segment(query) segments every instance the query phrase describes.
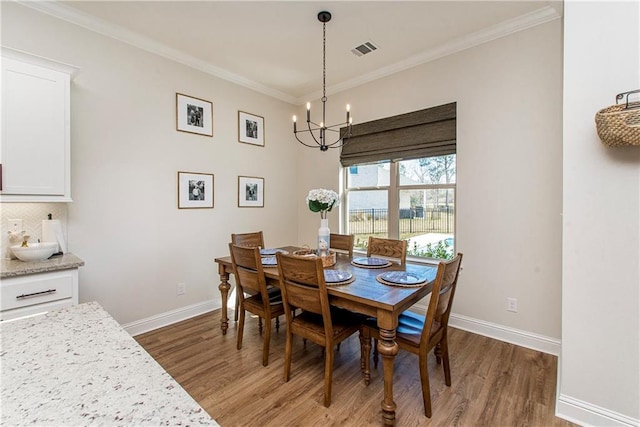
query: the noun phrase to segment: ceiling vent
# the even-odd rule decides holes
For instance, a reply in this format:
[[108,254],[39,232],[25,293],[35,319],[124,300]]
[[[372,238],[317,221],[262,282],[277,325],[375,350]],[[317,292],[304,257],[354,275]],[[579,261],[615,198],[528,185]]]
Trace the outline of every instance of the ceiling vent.
[[374,51],[378,49],[379,48],[370,41],[368,41],[356,47],[351,50],[351,51],[354,55],[359,56],[359,57],[365,55]]

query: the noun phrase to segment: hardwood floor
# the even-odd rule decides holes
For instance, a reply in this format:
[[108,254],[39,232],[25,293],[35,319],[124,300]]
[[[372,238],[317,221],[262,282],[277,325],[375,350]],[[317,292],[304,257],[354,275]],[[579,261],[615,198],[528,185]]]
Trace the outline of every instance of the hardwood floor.
[[[262,367],[262,344],[255,318],[247,317],[242,350],[236,350],[236,322],[231,321],[227,335],[222,335],[220,328],[220,312],[216,311],[134,337],[221,426],[381,426],[380,402],[383,398],[382,368],[372,369],[370,386],[365,386],[360,371],[360,347],[357,334],[342,343],[340,351],[336,352],[331,407],[323,407],[323,384],[324,366],[321,348],[311,343],[304,347],[301,339],[294,340],[291,379],[287,384],[283,380],[283,366],[286,323],[282,322],[279,333],[273,333],[268,367]],[[429,365],[433,415],[431,419],[424,417],[417,357],[401,350],[395,360],[394,396],[397,406],[396,426],[572,426],[572,424],[554,416],[557,357],[452,328],[449,332],[451,359],[452,387],[445,387],[443,369],[430,353]]]

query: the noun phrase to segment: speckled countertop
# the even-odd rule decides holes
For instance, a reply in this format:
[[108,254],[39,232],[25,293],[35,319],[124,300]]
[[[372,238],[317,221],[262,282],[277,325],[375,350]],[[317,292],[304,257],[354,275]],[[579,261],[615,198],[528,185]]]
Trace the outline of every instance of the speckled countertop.
[[47,272],[76,268],[84,266],[84,261],[71,253],[67,253],[61,256],[57,256],[46,260],[38,261],[25,262],[17,260],[2,259],[0,265],[0,278],[5,278]]
[[37,425],[44,426],[85,426],[89,425],[148,426],[175,425],[194,426],[214,426],[218,425],[150,355],[97,303],[87,303],[29,318],[0,323],[1,348],[0,353],[1,404],[0,425],[7,426]]

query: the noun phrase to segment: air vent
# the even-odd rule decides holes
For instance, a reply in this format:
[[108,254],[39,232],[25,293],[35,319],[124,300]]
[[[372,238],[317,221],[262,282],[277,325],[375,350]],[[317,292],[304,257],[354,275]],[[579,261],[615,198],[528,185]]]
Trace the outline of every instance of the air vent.
[[370,41],[368,41],[352,49],[351,52],[357,56],[362,56],[372,52],[378,49],[379,48]]

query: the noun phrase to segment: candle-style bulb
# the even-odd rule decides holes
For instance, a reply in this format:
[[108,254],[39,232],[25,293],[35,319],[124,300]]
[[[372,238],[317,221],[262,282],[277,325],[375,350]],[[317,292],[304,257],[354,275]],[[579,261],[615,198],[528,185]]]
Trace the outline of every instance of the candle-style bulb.
[[293,128],[295,134],[297,132],[296,121],[296,117],[294,114],[293,119]]
[[310,102],[307,102],[307,122],[311,121],[310,120]]

